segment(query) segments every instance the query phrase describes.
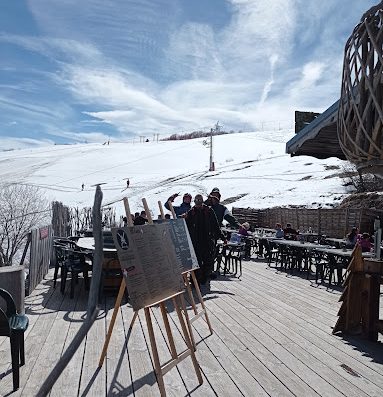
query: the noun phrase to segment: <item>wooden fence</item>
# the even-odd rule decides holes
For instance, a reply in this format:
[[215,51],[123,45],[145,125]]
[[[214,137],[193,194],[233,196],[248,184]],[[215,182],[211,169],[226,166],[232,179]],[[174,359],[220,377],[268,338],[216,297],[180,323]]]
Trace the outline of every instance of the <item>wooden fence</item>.
[[354,226],[359,227],[361,232],[373,233],[374,220],[378,217],[383,221],[383,210],[359,209],[353,209],[349,208],[343,209],[315,209],[293,208],[275,208],[263,209],[241,208],[233,207],[232,212],[240,223],[249,222],[252,228],[258,227],[273,228],[276,223],[281,223],[284,227],[287,223],[291,223],[293,227],[301,231],[306,231],[310,228],[315,232],[329,236],[339,238],[343,238],[350,230]]
[[52,253],[52,226],[51,225],[32,230],[30,234],[28,242],[30,246],[30,251],[29,274],[26,295],[30,294],[34,289],[38,285],[48,272]]
[[[75,207],[68,207],[59,202],[52,202],[52,224],[54,237],[55,236],[65,237],[77,234],[75,233],[82,230],[92,229],[93,225],[92,212],[92,207],[85,207],[81,208]],[[114,207],[102,207],[102,219],[103,227],[109,228],[112,227],[117,226],[116,219],[116,212]]]

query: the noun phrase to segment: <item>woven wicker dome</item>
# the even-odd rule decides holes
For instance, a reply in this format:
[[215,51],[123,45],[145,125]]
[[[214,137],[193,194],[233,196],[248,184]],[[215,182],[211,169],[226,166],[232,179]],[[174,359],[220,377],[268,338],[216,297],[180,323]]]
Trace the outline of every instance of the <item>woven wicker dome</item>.
[[347,158],[355,164],[362,171],[374,173],[383,177],[383,36],[383,1],[365,13],[351,35],[346,44],[345,50],[341,94],[338,116],[338,136],[340,145]]

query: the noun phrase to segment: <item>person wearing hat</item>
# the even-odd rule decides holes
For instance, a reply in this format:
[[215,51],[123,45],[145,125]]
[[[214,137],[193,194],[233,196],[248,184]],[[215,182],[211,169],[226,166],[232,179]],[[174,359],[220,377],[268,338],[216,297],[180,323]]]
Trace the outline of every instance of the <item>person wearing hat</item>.
[[136,217],[133,223],[135,224],[133,225],[143,225],[148,222],[147,215],[146,217],[146,213],[143,209],[138,217]]
[[221,195],[218,188],[214,188],[205,202],[205,204],[211,207],[215,213],[220,227],[223,227],[222,223],[224,219],[234,228],[238,229],[240,225],[239,223],[227,208],[225,205],[220,204]]
[[212,275],[216,251],[216,242],[218,238],[224,238],[221,231],[216,217],[214,212],[211,208],[204,204],[202,195],[196,194],[194,201],[195,204],[192,209],[188,211],[185,218],[190,236],[197,258],[199,265],[199,269],[195,272],[197,280],[201,284],[205,284]]
[[238,233],[243,236],[247,236],[252,235],[249,232],[250,228],[250,224],[248,222],[244,222],[244,223],[240,225]]
[[[191,201],[192,197],[190,193],[185,193],[183,196],[183,202],[178,206],[173,206],[173,208],[177,217],[180,217],[188,212],[191,208]],[[179,196],[179,193],[175,193],[169,197],[165,204],[165,208],[170,211],[169,201],[174,203],[175,198]]]

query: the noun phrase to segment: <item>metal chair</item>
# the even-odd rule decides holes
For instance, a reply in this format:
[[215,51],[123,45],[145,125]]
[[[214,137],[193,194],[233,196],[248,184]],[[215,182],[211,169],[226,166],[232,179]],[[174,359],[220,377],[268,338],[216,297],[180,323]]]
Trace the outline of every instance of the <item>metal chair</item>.
[[29,321],[27,316],[17,313],[15,304],[11,294],[4,289],[0,289],[0,297],[3,298],[6,303],[6,311],[0,310],[0,335],[10,337],[11,355],[13,379],[13,390],[18,390],[20,381],[19,366],[25,365],[24,337],[24,333],[28,327]]

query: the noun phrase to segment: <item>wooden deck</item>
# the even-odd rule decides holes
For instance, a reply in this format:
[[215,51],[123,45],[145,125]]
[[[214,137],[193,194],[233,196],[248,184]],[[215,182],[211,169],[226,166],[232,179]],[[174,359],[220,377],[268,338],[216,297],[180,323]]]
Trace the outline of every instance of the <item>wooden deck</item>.
[[[242,280],[221,277],[213,282],[205,297],[214,331],[213,336],[208,336],[208,328],[202,318],[193,323],[197,348],[197,358],[203,373],[204,383],[199,386],[189,357],[164,376],[168,396],[314,396],[383,397],[383,343],[372,343],[353,338],[347,340],[330,334],[337,317],[339,291],[326,289],[302,278],[281,273],[261,262],[251,261],[245,263]],[[103,303],[101,314],[72,360],[52,390],[51,396],[159,396],[150,354],[149,341],[143,312],[129,332],[129,326],[133,314],[129,305],[122,306],[117,319],[105,363],[101,370],[96,369],[114,304],[114,297],[107,297]],[[51,274],[26,300],[27,313],[30,319],[30,326],[26,335],[26,365],[21,368],[21,388],[12,394],[12,375],[10,367],[10,351],[8,339],[0,338],[0,396],[33,396],[78,330],[83,320],[87,302],[87,296],[80,284],[76,290],[75,299],[69,299],[69,292],[63,297],[57,287],[54,291]],[[160,357],[165,361],[171,358],[164,337],[165,333],[159,310],[153,310],[155,330]],[[183,348],[176,317],[172,311],[172,326],[176,334],[176,345]]]

